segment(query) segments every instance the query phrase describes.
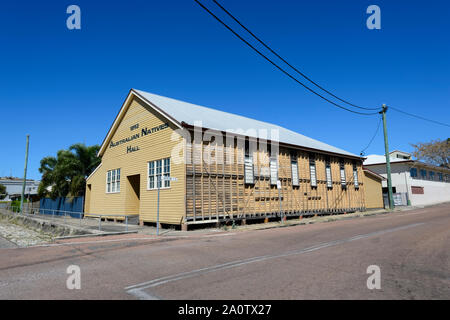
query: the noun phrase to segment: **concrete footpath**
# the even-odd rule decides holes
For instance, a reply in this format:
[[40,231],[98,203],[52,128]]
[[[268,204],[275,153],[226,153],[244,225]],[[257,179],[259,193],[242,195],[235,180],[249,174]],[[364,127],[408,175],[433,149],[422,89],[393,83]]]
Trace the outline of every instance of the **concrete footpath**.
[[3,237],[0,236],[0,248],[14,248],[18,247],[17,245],[8,240],[3,238]]
[[[131,234],[139,234],[142,236],[156,236],[157,232],[156,227],[148,226],[141,226],[136,223],[127,225],[123,222],[107,221],[89,217],[81,219],[61,216],[25,214],[13,213],[4,209],[0,209],[0,236],[5,240],[0,244],[0,248],[5,248],[13,242],[20,247],[23,247],[46,243],[50,243],[61,240],[76,238],[85,239],[95,237],[111,236]],[[211,229],[212,228],[185,232],[172,229],[160,229],[159,235],[164,237],[177,236],[192,236],[217,232],[225,231],[217,228]],[[40,235],[45,236],[44,240]]]

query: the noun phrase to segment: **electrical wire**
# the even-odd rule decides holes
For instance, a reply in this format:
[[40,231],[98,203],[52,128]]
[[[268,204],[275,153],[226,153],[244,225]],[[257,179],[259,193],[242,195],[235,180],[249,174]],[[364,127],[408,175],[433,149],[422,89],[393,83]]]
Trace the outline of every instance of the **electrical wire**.
[[450,125],[448,124],[433,120],[422,117],[408,112],[403,111],[397,108],[391,106],[387,106],[393,110],[397,111],[397,112],[405,114],[410,116],[413,117],[426,121],[437,124],[444,126],[450,127]]
[[369,147],[375,138],[379,130],[381,122],[382,122],[382,118],[380,117],[376,130],[370,141],[367,146],[363,149],[361,150],[360,155],[363,156],[364,156],[364,151],[369,148]]
[[325,92],[337,99],[347,104],[356,108],[368,110],[378,110],[381,108],[374,108],[362,107],[349,102],[339,97],[327,90],[311,79],[287,61],[268,45],[258,37],[244,25],[233,15],[217,1],[213,0],[214,3],[219,7],[237,23],[259,42],[278,58],[304,78]]
[[350,112],[361,115],[374,115],[379,113],[377,112],[369,113],[365,113],[352,110],[342,106],[328,99],[307,86],[292,75],[274,62],[247,41],[236,32],[212,12],[200,2],[197,0],[193,0],[213,17],[230,31],[237,37],[256,52],[262,57],[282,72],[290,78],[295,81],[314,94],[318,96],[324,100],[337,107]]
[[[290,78],[295,81],[314,94],[337,107],[350,112],[362,115],[374,115],[380,112],[365,113],[352,110],[342,106],[328,99],[315,91],[300,81],[265,55],[241,36],[228,25],[213,13],[198,0],[193,0],[199,5],[208,13],[224,26],[237,37],[262,57]],[[300,75],[320,89],[338,100],[356,108],[367,110],[380,110],[380,108],[372,108],[362,107],[349,102],[339,97],[327,90],[311,79],[287,61],[262,40],[258,37],[242,23],[230,12],[220,4],[217,0],[213,0],[214,3],[237,23],[253,37],[273,54]],[[440,125],[450,127],[449,124],[426,118],[390,106],[393,110],[407,115],[419,119]],[[370,146],[380,127],[381,119],[378,124],[376,132],[370,141],[367,147],[360,152],[362,153]]]

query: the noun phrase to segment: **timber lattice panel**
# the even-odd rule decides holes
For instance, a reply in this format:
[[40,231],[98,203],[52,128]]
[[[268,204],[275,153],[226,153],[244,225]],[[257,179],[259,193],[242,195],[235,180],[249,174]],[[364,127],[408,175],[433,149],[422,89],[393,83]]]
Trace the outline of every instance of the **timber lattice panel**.
[[[243,161],[244,151],[238,148],[218,147],[206,142],[187,144],[187,154],[192,154],[191,162],[186,163],[186,217],[188,221],[214,221],[224,219],[255,218],[274,215],[280,211],[280,198],[283,213],[297,215],[310,213],[341,212],[364,209],[364,188],[362,175],[361,162],[357,165],[359,181],[359,188],[355,188],[353,180],[353,167],[352,160],[345,158],[346,186],[341,185],[339,164],[341,160],[337,157],[330,157],[332,181],[332,188],[327,188],[325,170],[325,156],[320,154],[315,155],[317,187],[311,187],[310,180],[309,153],[302,151],[297,151],[297,158],[299,177],[299,186],[292,186],[290,150],[281,147],[278,159],[278,176],[282,186],[279,197],[276,185],[271,185],[269,159],[267,152],[263,151],[255,151],[253,156],[254,162],[254,184],[250,185],[244,183],[244,168]],[[191,152],[195,147],[202,152]],[[234,163],[229,163],[230,156]]]

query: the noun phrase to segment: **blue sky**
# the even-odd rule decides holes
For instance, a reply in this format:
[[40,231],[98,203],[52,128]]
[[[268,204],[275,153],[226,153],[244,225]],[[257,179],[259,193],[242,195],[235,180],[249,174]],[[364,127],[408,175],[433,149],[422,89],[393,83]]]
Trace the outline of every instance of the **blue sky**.
[[[2,137],[0,152],[0,175],[23,176],[26,133],[31,135],[28,177],[39,179],[39,160],[77,142],[83,142],[89,145],[101,143],[130,88],[135,88],[274,123],[357,154],[367,145],[377,126],[378,117],[359,116],[337,109],[308,92],[254,53],[191,0],[141,1],[12,1],[2,3],[0,11],[0,133]],[[450,123],[450,4],[446,1],[363,1],[221,0],[222,4],[259,36],[314,80],[343,98],[364,106],[378,106],[384,103],[427,117]],[[390,148],[411,151],[410,143],[449,138],[449,128],[414,119],[392,111],[388,113]],[[67,30],[66,25],[66,7],[76,3],[81,9],[81,30]],[[381,9],[381,30],[369,30],[366,26],[366,7],[376,3]],[[381,130],[366,154],[385,152]],[[211,0],[202,1],[216,12],[221,13]]]

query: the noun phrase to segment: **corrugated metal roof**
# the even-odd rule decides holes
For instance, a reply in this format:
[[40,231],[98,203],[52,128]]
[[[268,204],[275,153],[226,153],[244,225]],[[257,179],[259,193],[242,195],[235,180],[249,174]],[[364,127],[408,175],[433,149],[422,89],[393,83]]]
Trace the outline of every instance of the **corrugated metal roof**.
[[202,121],[202,127],[221,131],[233,131],[255,129],[256,135],[250,133],[245,135],[260,138],[266,138],[262,136],[258,137],[259,130],[267,129],[267,136],[269,139],[272,128],[279,131],[279,141],[283,143],[314,149],[326,151],[333,153],[357,157],[359,156],[295,132],[279,126],[230,113],[189,103],[139,90],[133,89],[134,91],[169,115],[179,122],[184,122],[192,126],[198,121]]
[[381,179],[382,180],[387,180],[386,178],[379,174],[367,168],[366,169],[363,165],[363,171],[368,173]]
[[[373,154],[367,156],[363,163],[363,165],[383,164],[387,162],[386,161],[385,155],[379,155]],[[406,162],[411,161],[413,160],[407,159],[402,159],[390,156],[389,155],[390,161],[391,163],[400,162]]]

